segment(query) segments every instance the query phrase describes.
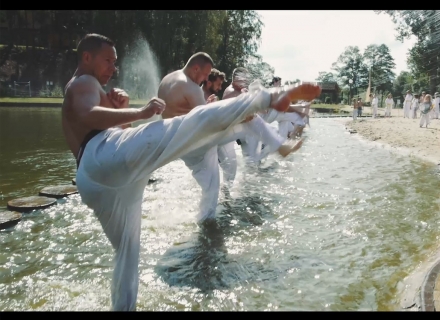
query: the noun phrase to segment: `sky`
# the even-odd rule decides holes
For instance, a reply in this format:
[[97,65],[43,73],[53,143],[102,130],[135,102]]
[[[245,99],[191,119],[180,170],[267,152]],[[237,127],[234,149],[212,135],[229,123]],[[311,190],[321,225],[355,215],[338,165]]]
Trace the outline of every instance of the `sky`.
[[287,80],[315,81],[320,71],[330,72],[332,65],[345,50],[349,46],[358,46],[362,54],[368,45],[373,44],[379,45],[384,44],[388,46],[396,64],[395,72],[396,76],[403,70],[408,70],[406,59],[407,52],[415,44],[415,37],[401,42],[395,39],[396,31],[390,16],[382,13],[378,15],[371,10],[342,10],[338,11],[326,10],[257,10],[264,25],[262,29],[261,42],[258,52],[262,57],[263,61],[275,68],[275,76],[281,77],[283,83]]

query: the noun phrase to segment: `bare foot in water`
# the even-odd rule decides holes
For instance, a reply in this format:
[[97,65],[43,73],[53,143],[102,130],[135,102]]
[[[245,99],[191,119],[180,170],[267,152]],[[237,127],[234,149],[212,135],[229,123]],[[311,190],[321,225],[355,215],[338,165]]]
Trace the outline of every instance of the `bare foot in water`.
[[283,157],[285,157],[291,153],[296,151],[301,147],[304,140],[305,139],[301,139],[297,141],[291,140],[290,139],[282,145],[280,147],[278,150],[278,153]]
[[296,87],[290,85],[286,90],[282,91],[276,91],[271,93],[272,99],[270,107],[278,111],[283,112],[287,110],[292,101],[302,100],[309,101],[313,100],[321,94],[321,87],[317,85],[310,83],[304,83]]

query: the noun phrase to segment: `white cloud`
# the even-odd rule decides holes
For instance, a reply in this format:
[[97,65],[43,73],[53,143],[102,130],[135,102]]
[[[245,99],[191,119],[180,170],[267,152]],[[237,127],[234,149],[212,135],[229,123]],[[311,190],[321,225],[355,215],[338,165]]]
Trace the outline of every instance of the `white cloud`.
[[314,11],[308,10],[290,11],[286,10],[278,11],[272,11],[258,10],[264,24],[261,39],[261,43],[258,53],[262,55],[263,60],[275,68],[275,75],[281,77],[282,81],[299,79],[303,81],[315,81],[320,71],[330,72],[332,65],[347,46],[358,46],[362,53],[369,44],[387,44],[396,64],[395,72],[397,76],[402,70],[407,70],[406,55],[415,42],[414,37],[401,43],[395,39],[395,24],[391,21],[391,17],[382,13],[378,15],[371,10],[367,11],[360,10],[334,11]]

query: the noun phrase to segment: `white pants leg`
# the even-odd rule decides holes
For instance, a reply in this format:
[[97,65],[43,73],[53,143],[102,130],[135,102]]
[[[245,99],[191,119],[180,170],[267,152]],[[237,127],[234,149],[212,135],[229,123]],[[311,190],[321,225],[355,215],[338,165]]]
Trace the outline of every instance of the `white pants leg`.
[[199,205],[199,212],[196,219],[199,221],[210,218],[215,218],[215,213],[218,201],[220,185],[220,180],[219,163],[217,150],[218,146],[213,146],[202,156],[198,156],[194,157],[189,155],[182,158],[188,168],[192,171],[192,175],[200,186],[202,191],[201,199]]
[[233,183],[235,179],[237,168],[237,161],[235,147],[235,141],[228,143],[224,145],[218,146],[218,158],[219,164],[223,171],[223,179],[226,184],[230,187]]
[[292,113],[287,113],[279,112],[277,118],[276,116],[276,121],[278,121],[279,132],[280,136],[285,137],[287,138],[288,136],[289,131],[292,131],[292,123],[294,128],[294,129],[298,127],[305,127],[305,123],[303,118],[299,114],[294,112]]
[[357,118],[358,110],[357,109],[353,109],[353,120],[356,120]]
[[189,153],[204,155],[209,149],[219,144],[220,140],[237,124],[250,115],[268,108],[270,103],[270,95],[266,90],[244,94],[234,99],[223,100],[195,108],[188,115],[152,122],[128,129],[113,128],[103,131],[90,140],[85,148],[76,176],[77,187],[83,202],[93,210],[111,244],[115,251],[115,263],[111,291],[112,309],[118,311],[135,311],[138,289],[138,270],[140,243],[141,211],[143,193],[151,173],[157,169]]
[[409,118],[409,116],[410,106],[411,102],[406,102],[404,105],[404,118]]
[[[219,169],[217,147],[211,150],[208,155],[195,152],[191,152],[181,158],[191,171],[193,176],[202,188],[202,199],[200,205],[200,210],[197,219],[200,221],[215,217],[215,210],[217,206],[220,187]],[[257,156],[258,152],[256,146],[260,140],[267,145],[268,152],[274,152],[281,146],[284,141],[272,128],[257,115],[249,122],[239,124],[228,130],[219,141],[218,145],[222,145],[233,142],[239,139],[246,142],[246,144],[249,148],[249,156],[254,160]]]
[[265,150],[270,153],[277,151],[281,145],[285,142],[286,139],[282,137],[266,122],[257,114],[252,120],[235,127],[234,130],[230,130],[226,136],[222,139],[223,143],[226,143],[240,139],[242,143],[241,145],[244,158],[252,162],[258,162],[259,155],[261,150],[261,143],[265,143]]
[[430,122],[430,117],[429,112],[426,114],[421,113],[420,121],[420,125],[421,127],[424,126],[428,126]]

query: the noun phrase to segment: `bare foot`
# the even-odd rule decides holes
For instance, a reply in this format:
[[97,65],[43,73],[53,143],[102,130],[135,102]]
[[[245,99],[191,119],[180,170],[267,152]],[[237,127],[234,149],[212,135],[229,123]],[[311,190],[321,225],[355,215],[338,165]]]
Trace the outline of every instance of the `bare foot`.
[[282,112],[286,111],[289,106],[291,101],[302,100],[310,101],[317,97],[321,94],[321,88],[317,85],[309,83],[304,83],[296,87],[292,86],[287,87],[286,91],[276,91],[271,93],[272,97],[272,101],[270,107],[278,111]]
[[296,151],[302,146],[303,140],[304,139],[299,139],[301,140],[295,141],[291,140],[287,142],[286,141],[283,145],[282,144],[278,150],[278,153],[283,157],[285,157],[291,153]]

